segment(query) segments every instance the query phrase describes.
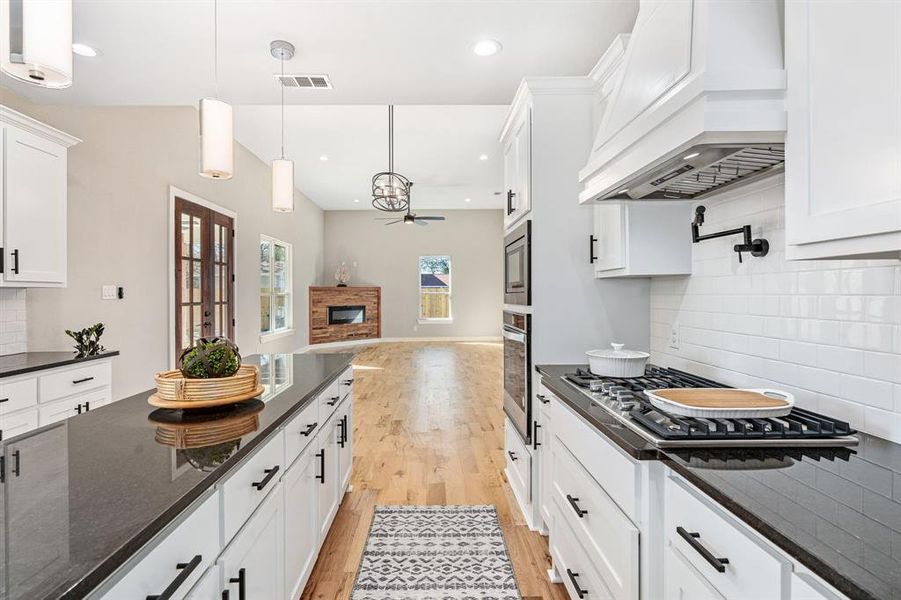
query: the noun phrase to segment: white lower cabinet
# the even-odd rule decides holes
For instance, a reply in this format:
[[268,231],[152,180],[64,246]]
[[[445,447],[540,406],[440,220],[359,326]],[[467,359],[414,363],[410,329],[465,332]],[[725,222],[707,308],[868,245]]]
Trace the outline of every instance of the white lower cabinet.
[[338,491],[347,489],[349,482],[352,469],[353,453],[353,418],[352,403],[345,400],[339,408],[337,415],[338,420],[336,424],[338,428],[337,450],[338,462]]
[[532,455],[516,428],[509,420],[505,418],[505,457],[506,461],[505,474],[523,513],[527,518],[527,523],[532,524]]
[[319,435],[317,457],[319,463],[316,478],[319,485],[318,502],[318,537],[320,541],[324,540],[339,506],[340,500],[338,487],[339,479],[338,461],[339,456],[337,419],[333,416],[326,423]]
[[193,588],[190,591],[186,597],[187,600],[194,600],[217,599],[222,598],[221,591],[223,588],[222,583],[221,566],[217,563],[210,566]]
[[608,585],[596,570],[592,561],[582,548],[580,544],[576,533],[564,519],[560,518],[561,507],[556,502],[552,510],[555,514],[549,542],[550,554],[561,577],[568,593],[571,598],[587,599],[616,600]]
[[665,600],[725,600],[723,596],[701,575],[679,551],[671,546],[665,548],[664,565],[664,588]]
[[291,598],[299,598],[315,560],[319,537],[318,510],[309,510],[318,505],[319,483],[317,477],[319,469],[319,461],[316,448],[309,447],[289,469],[284,479],[285,531],[285,571],[286,577],[285,588]]
[[229,590],[229,597],[240,600],[284,598],[284,552],[285,538],[283,484],[279,483],[271,491],[255,513],[245,524],[220,557],[224,589]]

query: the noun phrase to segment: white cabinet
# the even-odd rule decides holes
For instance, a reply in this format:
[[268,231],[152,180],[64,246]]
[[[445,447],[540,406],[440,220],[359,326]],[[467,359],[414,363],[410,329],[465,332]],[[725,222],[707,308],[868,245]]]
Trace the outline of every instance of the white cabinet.
[[786,140],[786,256],[790,259],[853,257],[901,257],[901,110],[901,3],[876,0],[848,0],[832,2],[785,2],[786,60],[789,81],[787,97],[788,129]]
[[537,495],[536,502],[538,506],[538,517],[545,525],[544,532],[549,529],[551,521],[552,485],[552,473],[553,431],[550,407],[553,397],[550,393],[539,384],[533,406],[538,405],[537,416],[533,430],[533,434],[537,443],[535,450],[537,466],[535,477],[539,478],[535,488]]
[[531,110],[529,106],[524,106],[513,125],[502,140],[504,156],[505,213],[504,222],[505,230],[510,228],[524,217],[529,214],[531,207]]
[[664,600],[726,600],[723,596],[707,582],[678,550],[669,545],[664,552]]
[[53,423],[83,414],[107,404],[111,401],[108,388],[93,391],[80,394],[45,404],[41,404],[38,409],[39,421],[41,426]]
[[221,592],[225,587],[222,585],[221,566],[217,563],[210,566],[195,585],[186,596],[186,600],[220,600],[222,597]]
[[257,510],[222,554],[220,559],[225,587],[233,598],[256,599],[275,599],[284,598],[283,554],[285,541],[283,504],[284,500],[282,484],[280,482],[270,493]]
[[266,442],[264,446],[244,462],[223,484],[223,518],[225,539],[231,539],[277,482],[284,472],[284,432],[280,431]]
[[594,223],[595,229],[591,242],[591,252],[590,261],[594,264],[595,277],[600,278],[691,274],[692,247],[690,224],[692,219],[690,203],[682,201],[645,201],[623,202],[608,201],[594,206]]
[[0,228],[0,246],[2,250],[2,270],[0,285],[22,287],[65,287],[67,272],[67,149],[79,140],[0,105],[0,192],[2,196],[2,222]]
[[318,510],[318,495],[320,486],[316,476],[320,467],[317,449],[311,445],[288,471],[284,479],[285,513],[285,573],[286,577],[285,588],[291,598],[299,598],[314,563],[319,545]]
[[506,461],[505,474],[528,524],[532,526],[532,454],[524,442],[515,426],[505,416],[505,449]]
[[318,539],[321,543],[325,538],[336,513],[340,502],[339,491],[339,477],[338,462],[339,458],[338,435],[338,419],[333,415],[323,427],[317,440],[318,448],[316,456],[319,462],[316,477],[319,484],[318,497]]
[[339,409],[336,416],[338,429],[337,450],[338,474],[337,482],[339,502],[349,484],[352,469],[353,455],[353,406],[351,400],[344,400]]

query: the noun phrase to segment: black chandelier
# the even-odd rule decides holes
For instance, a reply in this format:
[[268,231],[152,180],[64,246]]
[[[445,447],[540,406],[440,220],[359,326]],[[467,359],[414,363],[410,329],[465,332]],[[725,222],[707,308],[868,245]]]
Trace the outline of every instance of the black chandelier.
[[388,109],[389,141],[389,166],[388,171],[377,173],[372,179],[372,204],[374,208],[387,212],[403,212],[409,209],[410,188],[413,183],[406,177],[394,171],[393,166],[394,134],[394,106],[389,104]]

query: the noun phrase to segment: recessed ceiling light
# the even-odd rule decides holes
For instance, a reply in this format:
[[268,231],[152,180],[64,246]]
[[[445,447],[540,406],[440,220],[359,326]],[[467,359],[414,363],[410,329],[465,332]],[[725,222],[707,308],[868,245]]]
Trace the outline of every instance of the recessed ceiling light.
[[320,161],[328,161],[329,159],[327,155],[322,155],[319,157]]
[[360,200],[355,198],[354,200],[353,198],[353,202],[355,203],[359,203],[360,201]]
[[479,160],[483,161],[487,161],[489,157],[485,154],[483,154],[479,156]]
[[471,202],[471,199],[469,198],[465,198],[464,201],[465,202],[467,203]]
[[87,57],[95,57],[99,55],[99,51],[96,49],[86,44],[76,42],[72,44],[72,51],[76,54],[80,56]]
[[694,152],[683,157],[683,160],[688,160],[696,157],[699,156],[700,153],[698,152]]
[[503,46],[498,41],[490,39],[478,41],[473,47],[472,50],[476,55],[485,57],[494,55],[500,52]]
[[628,188],[625,188],[618,191],[617,194],[623,194],[627,192],[628,192]]

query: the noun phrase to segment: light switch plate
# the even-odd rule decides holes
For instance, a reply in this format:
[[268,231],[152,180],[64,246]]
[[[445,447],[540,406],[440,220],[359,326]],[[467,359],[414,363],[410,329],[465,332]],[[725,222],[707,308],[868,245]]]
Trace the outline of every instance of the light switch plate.
[[104,300],[115,300],[117,297],[117,290],[115,285],[103,285],[101,298]]
[[671,327],[671,331],[669,343],[669,347],[673,349],[678,349],[680,345],[680,327],[678,323],[674,323]]

